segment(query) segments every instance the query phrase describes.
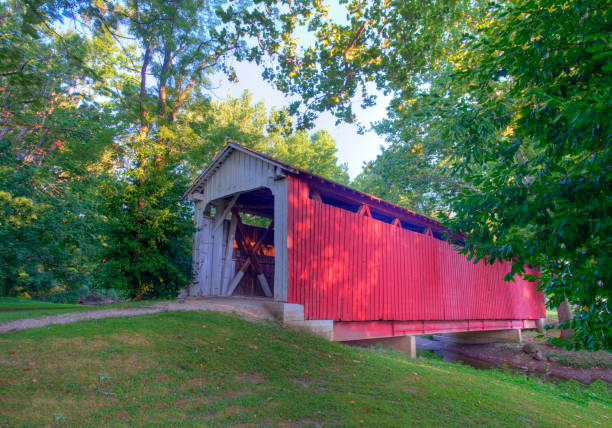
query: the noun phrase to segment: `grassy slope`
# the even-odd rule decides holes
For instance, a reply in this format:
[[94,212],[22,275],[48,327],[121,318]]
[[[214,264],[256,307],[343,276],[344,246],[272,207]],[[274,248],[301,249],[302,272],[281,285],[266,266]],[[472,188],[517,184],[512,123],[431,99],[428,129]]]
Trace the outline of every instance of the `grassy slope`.
[[31,318],[40,318],[45,316],[54,315],[71,312],[86,311],[115,308],[140,307],[149,305],[154,302],[149,301],[129,302],[104,305],[59,304],[55,303],[26,299],[6,297],[0,297],[0,324],[6,322],[18,319]]
[[395,426],[604,426],[612,424],[612,388],[599,381],[587,388],[575,383],[549,384],[497,371],[480,371],[468,367],[424,359],[410,360],[399,353],[357,349],[284,329],[273,323],[252,324],[232,316],[205,312],[175,312],[136,317],[99,320],[27,330],[0,336],[0,423],[12,426],[42,424],[112,426],[220,426],[236,424],[247,426],[264,424],[294,426],[298,425]]

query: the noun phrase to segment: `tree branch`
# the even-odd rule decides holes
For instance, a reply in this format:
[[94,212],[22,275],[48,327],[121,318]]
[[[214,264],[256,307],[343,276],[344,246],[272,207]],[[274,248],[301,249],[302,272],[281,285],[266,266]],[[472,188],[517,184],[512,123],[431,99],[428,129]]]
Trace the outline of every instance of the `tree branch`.
[[144,101],[146,96],[146,87],[147,71],[148,67],[151,57],[151,48],[147,47],[144,55],[143,62],[141,70],[141,76],[139,100],[139,107],[140,121],[141,123],[139,133],[141,137],[148,131],[148,124],[146,118],[146,113],[144,105]]
[[211,66],[217,64],[219,60],[222,56],[228,52],[237,48],[239,46],[236,44],[219,52],[214,56],[210,56],[200,63],[196,70],[192,73],[191,78],[184,90],[180,94],[175,104],[170,117],[170,122],[174,122],[176,118],[178,111],[183,104],[186,100],[188,94],[195,84],[196,76],[207,66]]
[[347,55],[351,48],[352,49],[363,32],[365,28],[367,21],[367,20],[362,23],[362,24],[356,33],[353,37],[349,44],[344,51],[343,54],[345,61],[347,60]]

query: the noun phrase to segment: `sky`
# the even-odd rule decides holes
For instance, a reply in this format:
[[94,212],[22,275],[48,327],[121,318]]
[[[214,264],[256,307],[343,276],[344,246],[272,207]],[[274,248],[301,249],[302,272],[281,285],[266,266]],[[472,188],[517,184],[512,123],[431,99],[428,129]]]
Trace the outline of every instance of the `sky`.
[[[339,163],[347,163],[349,174],[352,180],[362,169],[364,162],[375,159],[380,151],[380,146],[384,144],[384,140],[372,131],[368,131],[362,135],[358,134],[356,125],[344,123],[336,125],[336,118],[328,113],[323,113],[315,122],[315,127],[311,132],[321,129],[327,130],[335,140],[338,148]],[[221,73],[214,75],[211,80],[213,96],[220,100],[225,100],[229,97],[238,97],[247,89],[253,94],[253,103],[263,101],[268,111],[273,107],[286,107],[293,100],[275,88],[261,77],[262,69],[253,63],[243,62],[235,65],[238,77],[238,83],[231,82]],[[358,121],[368,128],[370,123],[381,119],[385,116],[388,99],[379,93],[379,101],[376,106],[363,110],[356,102],[355,109]]]
[[[348,165],[348,171],[352,180],[361,171],[365,162],[375,159],[380,152],[380,147],[385,144],[385,140],[372,131],[368,131],[363,134],[358,134],[356,125],[344,123],[336,126],[336,118],[328,113],[323,113],[315,122],[315,127],[311,132],[321,129],[327,130],[336,141],[339,161]],[[261,75],[263,68],[251,63],[243,62],[235,65],[239,81],[234,83],[228,81],[223,74],[219,73],[212,78],[213,94],[220,100],[226,100],[228,95],[234,97],[240,96],[247,89],[253,94],[253,102],[263,101],[268,111],[273,107],[285,107],[296,98],[290,98],[262,79]],[[357,121],[367,129],[371,123],[380,120],[385,116],[390,97],[386,97],[381,93],[374,92],[378,97],[378,104],[365,110],[361,108],[358,101],[354,102],[353,109],[357,117]],[[345,6],[340,4],[337,0],[328,0],[324,2],[329,6],[329,18],[336,23],[344,24],[348,22]],[[298,40],[298,45],[306,46],[315,40],[305,28],[298,28],[294,35]]]

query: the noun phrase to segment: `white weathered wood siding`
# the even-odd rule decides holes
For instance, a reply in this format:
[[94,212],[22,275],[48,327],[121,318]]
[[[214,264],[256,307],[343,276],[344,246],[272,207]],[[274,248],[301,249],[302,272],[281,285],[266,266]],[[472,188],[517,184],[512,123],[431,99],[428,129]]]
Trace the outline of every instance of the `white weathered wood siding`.
[[287,248],[288,224],[288,178],[275,181],[276,190],[272,190],[274,197],[274,239],[275,253],[274,288],[274,299],[278,301],[287,302],[288,268],[288,252]]
[[227,244],[231,226],[229,221],[223,221],[223,226],[215,229],[214,225],[216,220],[205,216],[204,212],[208,204],[214,205],[216,213],[223,213],[227,207],[227,203],[221,199],[232,195],[262,188],[270,189],[274,197],[274,241],[275,249],[274,300],[286,301],[288,280],[287,257],[288,179],[279,174],[278,165],[239,150],[233,150],[213,164],[214,169],[188,194],[188,198],[196,202],[195,223],[197,230],[194,236],[193,258],[194,280],[189,289],[189,296],[225,295],[229,281],[227,272],[234,272],[228,267],[224,268],[224,259],[228,256]]
[[211,284],[212,280],[213,241],[213,227],[215,219],[204,213],[204,203],[197,201],[195,212],[195,221],[196,231],[194,234],[194,239],[192,255],[193,280],[189,288],[188,296],[207,296],[212,294]]

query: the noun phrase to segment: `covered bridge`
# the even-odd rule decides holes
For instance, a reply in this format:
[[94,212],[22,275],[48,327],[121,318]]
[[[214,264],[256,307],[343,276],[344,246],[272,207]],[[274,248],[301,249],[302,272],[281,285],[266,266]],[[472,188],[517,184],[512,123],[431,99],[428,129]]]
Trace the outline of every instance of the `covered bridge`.
[[196,230],[193,249],[194,279],[186,293],[190,296],[258,296],[299,308],[305,321],[325,325],[334,341],[438,333],[535,328],[537,320],[545,316],[543,293],[536,291],[535,284],[522,279],[507,283],[502,279],[510,269],[510,263],[474,264],[444,239],[444,228],[436,221],[369,195],[330,181],[236,144],[228,143],[187,191],[184,197],[195,202]]

